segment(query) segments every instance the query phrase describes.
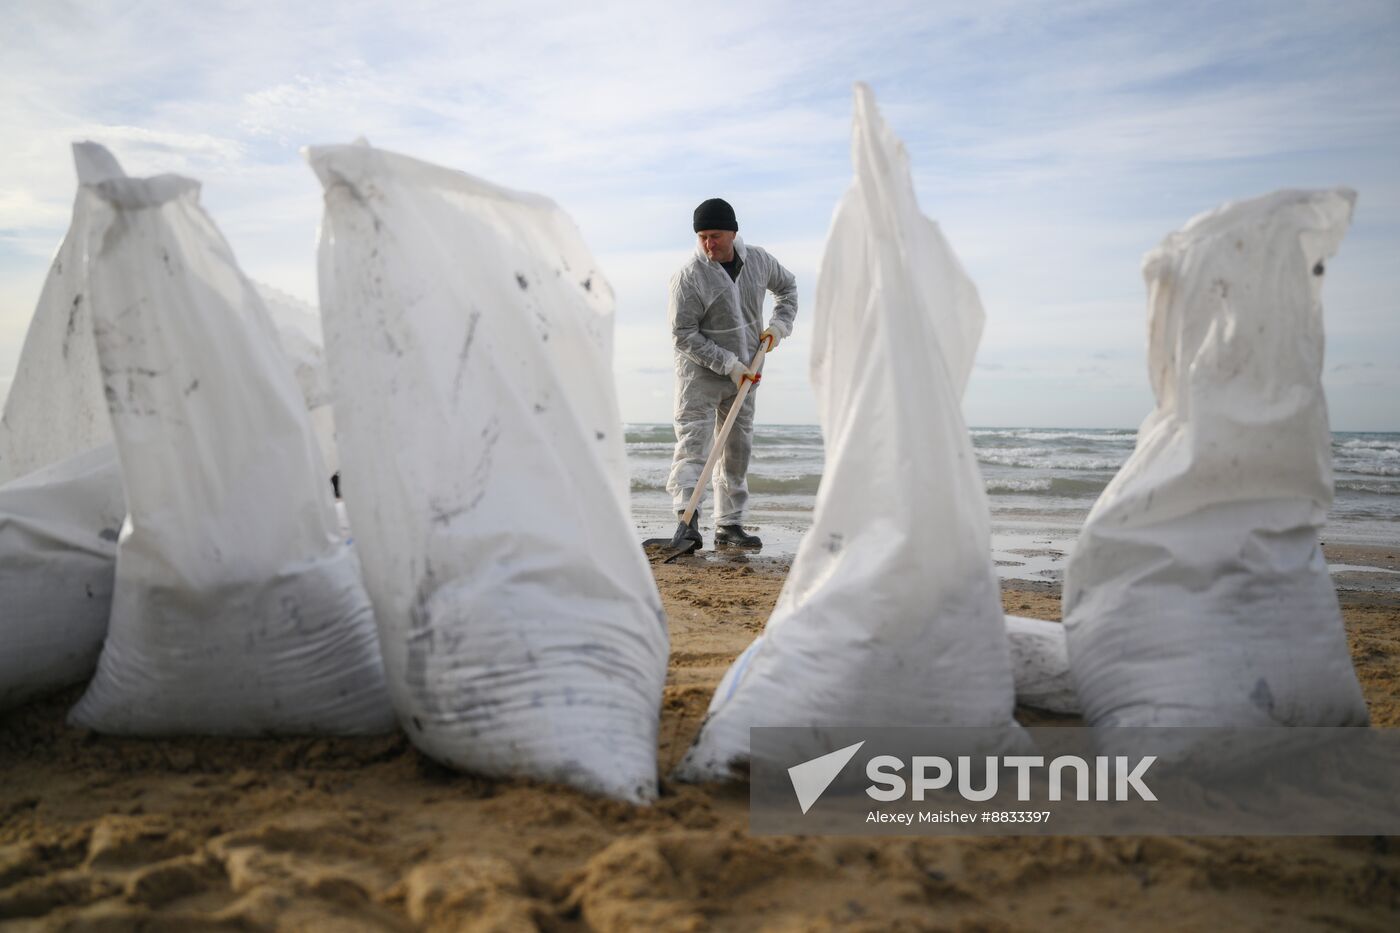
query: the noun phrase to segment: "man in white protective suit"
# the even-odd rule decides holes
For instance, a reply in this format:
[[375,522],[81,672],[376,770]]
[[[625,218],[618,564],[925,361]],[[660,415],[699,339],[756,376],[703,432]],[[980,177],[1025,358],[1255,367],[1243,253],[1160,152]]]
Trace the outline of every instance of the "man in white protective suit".
[[[670,281],[669,305],[676,369],[674,422],[677,441],[667,487],[678,513],[683,513],[699,479],[719,426],[723,423],[744,379],[757,380],[749,365],[762,342],[769,353],[790,334],[797,309],[796,278],[765,250],[741,241],[734,209],[721,198],[702,202],[694,212],[693,225],[698,241],[694,255]],[[761,538],[745,532],[743,525],[748,498],[747,473],[751,453],[756,385],[746,397],[715,471],[715,545],[759,549]],[[775,296],[775,308],[766,329],[761,321],[765,290]],[[697,509],[686,538],[702,546]]]

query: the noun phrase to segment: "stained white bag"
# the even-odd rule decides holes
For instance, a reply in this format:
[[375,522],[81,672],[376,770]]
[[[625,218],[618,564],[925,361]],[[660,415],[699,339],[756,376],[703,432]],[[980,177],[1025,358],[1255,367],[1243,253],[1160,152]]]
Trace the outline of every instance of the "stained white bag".
[[[90,301],[82,286],[84,251],[90,216],[88,202],[77,196],[70,227],[55,256],[30,325],[0,421],[0,486],[29,472],[111,442],[112,432],[92,335]],[[316,309],[272,287],[257,285],[276,327],[281,347],[295,373],[329,471],[335,472],[334,428]],[[72,145],[79,185],[127,177],[108,149],[89,141]]]
[[629,519],[624,446],[610,365],[613,298],[572,221],[549,199],[502,189],[470,176],[360,144],[313,148],[307,157],[327,191],[320,260],[321,297],[348,511],[378,619],[394,703],[413,743],[447,765],[493,775],[531,775],[635,802],[656,794],[656,739],[669,640],[658,594]]
[[137,734],[365,733],[393,727],[370,607],[352,555],[336,533],[330,492],[301,396],[258,294],[239,270],[228,246],[198,203],[198,183],[169,175],[142,180],[119,177],[81,187],[91,213],[85,288],[130,513],[120,539],[109,632],[95,678],[69,718],[98,731]]
[[868,87],[856,85],[853,142],[855,180],[835,211],[817,285],[811,370],[827,452],[812,528],[805,536],[759,645],[739,660],[676,776],[688,780],[720,779],[749,754],[749,728],[756,726],[1012,726],[1013,682],[998,581],[989,554],[989,508],[960,405],[984,315],[975,288],[937,226],[919,212],[906,151],[880,117]]
[[1329,426],[1322,387],[1323,333],[1320,292],[1326,260],[1333,255],[1349,225],[1355,194],[1338,191],[1282,191],[1201,214],[1147,255],[1149,366],[1157,407],[1140,428],[1135,452],[1095,503],[1067,567],[1064,602],[1070,661],[1087,720],[1098,725],[1245,726],[1364,724],[1368,716],[1349,657],[1337,601],[1317,539],[1332,497]]
[[11,707],[43,692],[83,681],[93,672],[105,636],[110,608],[117,539],[125,514],[120,472],[114,448],[109,444],[70,456],[0,487],[0,709]]
[[[91,219],[91,208],[79,190],[68,231],[53,260],[27,333],[0,423],[0,486],[32,471],[110,442],[112,435],[91,330],[91,297],[83,288],[83,255]],[[72,147],[80,186],[125,177],[118,163],[104,147],[91,143],[77,143]]]
[[[126,510],[92,336],[89,303],[83,284],[83,250],[91,215],[88,202],[79,196],[75,201],[70,227],[55,256],[30,325],[0,423],[0,709],[87,678],[93,670],[105,635],[115,563],[115,538]],[[119,165],[104,148],[88,142],[72,147],[80,184],[124,177]]]

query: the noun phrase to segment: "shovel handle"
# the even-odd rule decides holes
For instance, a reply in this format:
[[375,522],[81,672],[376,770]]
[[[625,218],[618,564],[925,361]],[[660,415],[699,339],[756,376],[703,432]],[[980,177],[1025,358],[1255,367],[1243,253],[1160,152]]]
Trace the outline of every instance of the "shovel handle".
[[[720,430],[714,439],[711,451],[706,461],[699,479],[681,519],[681,525],[689,525],[697,509],[704,491],[708,487],[715,467],[729,434],[748,393],[757,380],[745,377],[730,407],[729,412]],[[761,374],[761,369],[766,353],[764,341],[760,341],[760,346],[749,367],[755,373]]]

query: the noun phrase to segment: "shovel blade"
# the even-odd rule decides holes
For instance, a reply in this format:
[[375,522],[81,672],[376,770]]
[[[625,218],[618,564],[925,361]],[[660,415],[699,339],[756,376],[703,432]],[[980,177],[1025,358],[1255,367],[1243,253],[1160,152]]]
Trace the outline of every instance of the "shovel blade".
[[658,538],[648,539],[643,542],[643,548],[649,552],[653,549],[664,548],[664,558],[659,562],[669,563],[679,557],[700,549],[702,542],[687,537],[690,527],[681,521],[671,539]]

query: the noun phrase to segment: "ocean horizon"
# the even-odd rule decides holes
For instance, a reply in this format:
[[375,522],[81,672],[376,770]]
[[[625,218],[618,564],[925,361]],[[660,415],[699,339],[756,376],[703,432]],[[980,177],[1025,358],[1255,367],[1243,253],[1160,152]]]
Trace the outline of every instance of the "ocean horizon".
[[[1004,578],[1059,581],[1066,558],[1091,507],[1136,446],[1137,428],[1021,428],[969,427],[990,508],[994,556]],[[817,425],[757,424],[749,476],[750,512],[746,524],[757,528],[765,541],[764,554],[781,557],[794,554],[804,532],[809,528],[824,465],[823,439]],[[1337,432],[1331,434],[1335,492],[1323,539],[1340,544],[1400,546],[1400,432]],[[648,533],[669,536],[676,525],[670,499],[664,488],[675,440],[669,423],[628,423],[625,427],[634,521]],[[711,525],[708,495],[701,526]]]

